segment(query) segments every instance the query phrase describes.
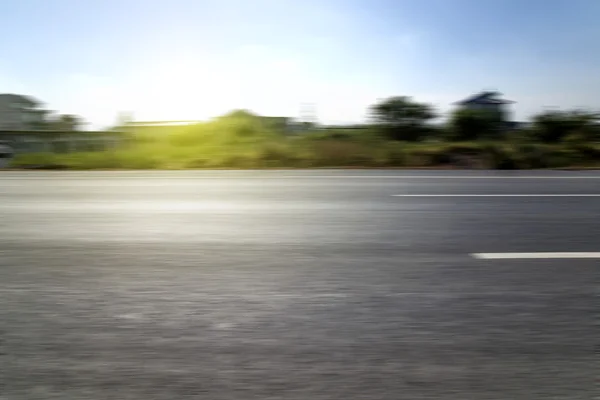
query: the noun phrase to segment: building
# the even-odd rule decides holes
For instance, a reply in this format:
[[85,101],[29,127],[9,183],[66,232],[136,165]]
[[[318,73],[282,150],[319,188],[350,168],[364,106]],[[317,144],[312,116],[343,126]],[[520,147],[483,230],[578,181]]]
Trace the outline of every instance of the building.
[[504,132],[523,129],[524,125],[523,123],[513,121],[509,106],[515,102],[501,98],[502,94],[495,91],[483,91],[453,104],[466,111],[467,110],[488,112],[492,114],[495,120],[499,123],[497,128],[500,132]]
[[484,91],[457,102],[453,103],[463,109],[482,111],[498,112],[506,122],[510,119],[509,105],[514,103],[514,101],[506,100],[501,98],[502,94],[495,91]]
[[14,94],[0,94],[0,130],[9,130],[13,131],[38,129],[44,122],[47,111],[40,108],[42,104],[31,97]]
[[71,127],[60,128],[55,125],[53,130],[49,129],[47,116],[49,112],[41,108],[42,103],[28,96],[13,94],[0,94],[0,168],[8,166],[15,155],[27,153],[58,153],[111,150],[127,143],[130,136],[127,132],[114,130],[108,131],[79,131]]

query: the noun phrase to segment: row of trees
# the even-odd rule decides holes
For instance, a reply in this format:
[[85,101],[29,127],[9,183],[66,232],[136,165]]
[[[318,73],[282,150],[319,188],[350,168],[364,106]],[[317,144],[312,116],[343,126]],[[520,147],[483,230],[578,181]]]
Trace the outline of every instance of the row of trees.
[[427,139],[434,139],[451,141],[496,140],[505,140],[516,137],[547,143],[555,143],[567,140],[574,140],[590,142],[600,141],[600,112],[591,112],[580,110],[571,110],[565,111],[557,110],[545,111],[533,117],[530,124],[526,127],[518,127],[507,121],[500,112],[459,108],[452,113],[446,123],[441,126],[430,124],[438,115],[430,104],[416,102],[412,98],[405,96],[387,98],[370,107],[372,121],[384,135],[393,140],[416,141]]
[[39,130],[51,130],[67,132],[80,130],[83,126],[83,122],[82,118],[72,114],[59,114],[53,115],[46,116],[43,120],[32,123],[32,129]]

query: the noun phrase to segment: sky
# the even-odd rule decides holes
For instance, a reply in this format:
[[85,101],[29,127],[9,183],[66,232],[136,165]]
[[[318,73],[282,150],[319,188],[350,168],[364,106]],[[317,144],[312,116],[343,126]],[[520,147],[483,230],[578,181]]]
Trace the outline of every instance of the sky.
[[513,119],[523,120],[547,107],[600,109],[600,0],[154,0],[0,0],[0,93],[28,94],[42,101],[48,109],[83,116],[91,130],[113,125],[119,112],[130,112],[137,121],[176,120],[204,120],[241,107],[265,115],[299,117],[302,104],[313,104],[319,122],[340,124],[365,121],[369,106],[387,96],[405,95],[434,105],[442,116],[450,110],[453,103],[481,90],[495,89],[514,102]]

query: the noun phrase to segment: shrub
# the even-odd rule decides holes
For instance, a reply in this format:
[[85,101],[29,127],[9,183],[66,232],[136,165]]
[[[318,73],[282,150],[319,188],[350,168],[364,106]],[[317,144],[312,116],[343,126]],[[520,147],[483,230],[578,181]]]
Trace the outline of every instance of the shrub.
[[515,158],[519,168],[544,168],[548,166],[548,157],[551,155],[546,147],[538,144],[532,144],[526,143],[524,144],[520,144],[514,147],[514,151],[516,155]]
[[449,125],[450,140],[467,141],[493,137],[497,135],[502,127],[503,121],[501,114],[493,111],[481,110],[459,109],[453,113]]
[[214,164],[215,167],[230,168],[237,168],[241,169],[252,168],[256,168],[257,164],[255,159],[247,155],[236,154],[238,155],[229,155],[224,157],[219,161]]
[[436,165],[436,155],[438,152],[438,148],[427,148],[413,147],[407,150],[407,165],[415,167],[426,167]]
[[383,166],[402,167],[407,166],[409,161],[407,153],[402,147],[395,143],[387,145],[385,148],[381,163]]
[[392,140],[411,141],[419,141],[425,138],[428,132],[426,128],[426,122],[436,117],[432,106],[428,104],[415,102],[412,98],[405,96],[397,96],[384,99],[371,107],[371,114],[373,120],[382,134]]
[[515,154],[511,149],[504,147],[500,145],[487,145],[484,151],[488,162],[488,166],[493,169],[510,170],[518,168],[518,163],[516,159]]
[[312,166],[319,166],[323,167],[330,166],[334,167],[353,166],[372,166],[377,164],[373,154],[366,146],[351,142],[328,140],[313,143],[310,150],[312,162]]
[[297,165],[298,161],[298,157],[293,154],[291,150],[280,145],[272,144],[268,144],[260,148],[257,158],[258,164],[262,167],[292,167]]
[[11,166],[18,167],[47,167],[58,166],[57,155],[50,153],[31,153],[29,154],[17,154],[11,163]]
[[548,155],[546,160],[547,162],[547,167],[554,168],[560,168],[578,164],[580,160],[577,153],[572,150],[564,148],[554,148]]

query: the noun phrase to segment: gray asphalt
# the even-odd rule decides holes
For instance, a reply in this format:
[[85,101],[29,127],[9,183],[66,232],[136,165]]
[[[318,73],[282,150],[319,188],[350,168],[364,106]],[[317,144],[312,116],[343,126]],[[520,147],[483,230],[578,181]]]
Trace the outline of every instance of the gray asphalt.
[[[600,194],[600,172],[513,172],[336,171],[70,172],[2,172],[0,180],[0,399],[391,399],[592,399],[599,395],[597,384],[598,291],[600,260],[478,260],[470,254],[485,252],[600,252],[600,197],[573,197],[563,195]],[[562,197],[392,197],[397,194],[558,194]]]

